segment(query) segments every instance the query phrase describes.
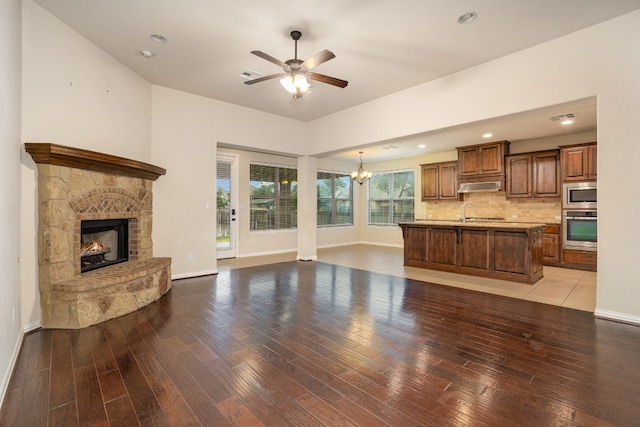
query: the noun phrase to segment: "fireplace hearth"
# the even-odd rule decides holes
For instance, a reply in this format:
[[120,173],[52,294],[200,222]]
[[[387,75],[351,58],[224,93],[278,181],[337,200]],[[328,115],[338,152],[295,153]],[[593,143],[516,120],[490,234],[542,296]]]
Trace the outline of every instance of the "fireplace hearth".
[[82,273],[128,261],[129,257],[128,230],[128,219],[106,219],[102,220],[87,220],[81,221],[81,241],[80,264]]

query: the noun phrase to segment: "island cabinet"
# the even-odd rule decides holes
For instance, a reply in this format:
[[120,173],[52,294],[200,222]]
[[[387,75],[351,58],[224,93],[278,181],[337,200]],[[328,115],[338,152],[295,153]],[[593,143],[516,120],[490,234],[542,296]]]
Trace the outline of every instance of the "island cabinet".
[[567,146],[561,147],[562,178],[563,182],[590,181],[597,181],[597,145],[595,143]]
[[421,222],[400,224],[404,239],[404,265],[408,266],[522,282],[533,284],[543,276],[543,250],[542,225],[509,223],[461,224],[454,221]]
[[421,166],[421,175],[422,201],[443,200],[462,200],[462,195],[458,193],[457,166],[457,160],[450,162],[445,162],[419,165]]
[[458,177],[461,182],[498,180],[504,181],[504,163],[505,155],[509,154],[510,141],[500,141],[496,142],[462,147],[457,147],[458,157]]
[[559,198],[561,194],[560,161],[560,150],[548,150],[546,151],[532,152],[506,156],[505,160],[506,174],[506,198]]

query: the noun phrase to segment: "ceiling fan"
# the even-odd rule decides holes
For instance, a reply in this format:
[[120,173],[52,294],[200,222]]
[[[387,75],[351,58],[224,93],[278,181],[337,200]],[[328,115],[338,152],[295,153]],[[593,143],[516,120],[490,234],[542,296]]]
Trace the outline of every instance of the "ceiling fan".
[[335,58],[335,54],[328,50],[324,50],[309,59],[304,61],[297,58],[297,43],[303,33],[294,29],[290,34],[295,43],[294,59],[290,59],[284,62],[277,59],[261,51],[252,51],[251,53],[282,67],[283,72],[245,81],[245,84],[249,85],[276,78],[280,78],[281,85],[288,91],[293,94],[294,99],[300,98],[308,89],[310,85],[307,81],[307,77],[312,80],[333,85],[342,88],[348,85],[348,81],[309,71],[321,64]]

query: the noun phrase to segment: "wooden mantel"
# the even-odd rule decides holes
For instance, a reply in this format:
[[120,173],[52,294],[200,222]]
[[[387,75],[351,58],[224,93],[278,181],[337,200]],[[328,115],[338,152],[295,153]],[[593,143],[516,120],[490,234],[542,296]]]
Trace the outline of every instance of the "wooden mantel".
[[166,174],[166,170],[160,167],[137,161],[120,157],[97,152],[50,143],[25,143],[25,149],[32,157],[35,162],[39,164],[48,164],[89,170],[151,180],[155,181],[161,175]]

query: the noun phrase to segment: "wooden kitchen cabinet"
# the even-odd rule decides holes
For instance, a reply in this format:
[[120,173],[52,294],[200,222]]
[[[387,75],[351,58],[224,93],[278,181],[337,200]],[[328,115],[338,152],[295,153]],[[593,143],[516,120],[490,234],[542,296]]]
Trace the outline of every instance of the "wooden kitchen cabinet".
[[465,178],[480,178],[504,175],[504,161],[505,155],[509,154],[510,141],[500,141],[490,143],[457,148],[458,154],[458,175],[461,180]]
[[597,145],[593,144],[588,147],[588,159],[589,163],[588,174],[590,180],[597,180]]
[[506,156],[505,160],[506,176],[506,198],[559,198],[561,194],[560,163],[560,150],[548,150],[544,151],[518,154]]
[[563,249],[562,254],[562,264],[564,267],[591,271],[597,271],[597,251],[586,251]]
[[561,147],[562,182],[588,181],[593,181],[597,180],[597,144],[595,143],[567,146]]
[[462,195],[458,193],[457,166],[457,160],[450,162],[446,162],[421,165],[422,193],[422,201],[441,200],[462,200]]
[[561,261],[560,255],[561,251],[561,241],[560,224],[548,224],[543,227],[543,264],[555,266],[560,265]]

